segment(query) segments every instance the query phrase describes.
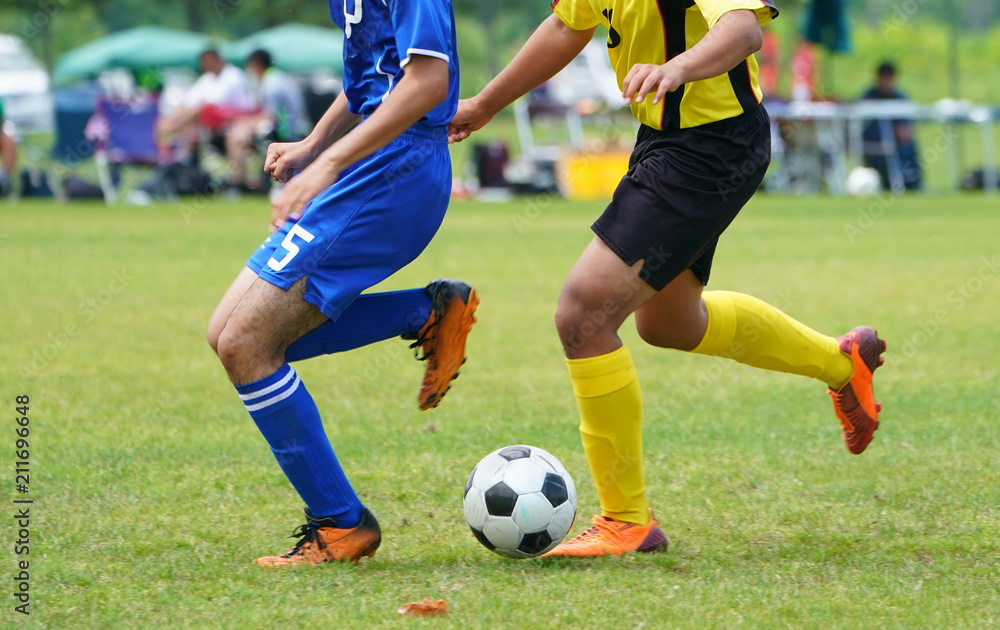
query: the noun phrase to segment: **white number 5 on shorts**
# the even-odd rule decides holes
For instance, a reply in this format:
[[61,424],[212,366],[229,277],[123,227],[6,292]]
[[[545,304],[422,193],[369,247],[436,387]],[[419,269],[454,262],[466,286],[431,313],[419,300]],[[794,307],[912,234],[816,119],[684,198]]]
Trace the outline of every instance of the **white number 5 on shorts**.
[[282,242],[281,246],[287,251],[286,255],[278,262],[273,256],[267,263],[268,267],[274,271],[281,271],[301,249],[292,240],[294,236],[298,236],[308,243],[314,239],[314,235],[303,228],[298,224],[294,224]]

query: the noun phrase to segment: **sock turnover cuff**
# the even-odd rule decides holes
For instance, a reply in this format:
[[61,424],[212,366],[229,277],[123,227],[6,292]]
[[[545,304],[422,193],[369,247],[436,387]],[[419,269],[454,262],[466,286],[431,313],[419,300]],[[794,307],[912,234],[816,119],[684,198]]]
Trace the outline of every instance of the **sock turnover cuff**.
[[592,398],[606,395],[624,388],[636,379],[637,375],[631,355],[627,349],[623,346],[613,351],[600,356],[581,359],[566,359],[575,395],[580,398]]
[[273,374],[260,380],[248,384],[235,386],[240,398],[244,403],[248,411],[253,412],[280,402],[293,394],[298,388],[301,382],[296,372],[289,364],[285,363]]
[[699,354],[718,356],[727,351],[732,344],[736,330],[736,308],[733,297],[733,293],[725,291],[704,292],[702,296],[708,311],[708,325],[704,337],[691,352]]

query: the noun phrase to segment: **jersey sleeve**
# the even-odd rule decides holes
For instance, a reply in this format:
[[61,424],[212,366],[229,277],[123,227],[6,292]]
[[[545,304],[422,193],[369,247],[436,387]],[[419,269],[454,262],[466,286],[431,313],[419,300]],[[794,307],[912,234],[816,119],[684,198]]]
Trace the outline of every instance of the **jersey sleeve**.
[[405,66],[414,54],[438,58],[450,63],[452,51],[452,30],[450,4],[443,0],[389,0],[390,13],[396,44],[400,58],[400,67]]
[[594,28],[601,23],[600,17],[595,11],[589,0],[554,0],[552,4],[553,11],[560,20],[569,27],[574,30],[586,30]]
[[735,10],[746,9],[754,11],[757,17],[759,24],[763,25],[771,21],[779,15],[773,0],[694,0],[710,28],[714,27],[723,14]]

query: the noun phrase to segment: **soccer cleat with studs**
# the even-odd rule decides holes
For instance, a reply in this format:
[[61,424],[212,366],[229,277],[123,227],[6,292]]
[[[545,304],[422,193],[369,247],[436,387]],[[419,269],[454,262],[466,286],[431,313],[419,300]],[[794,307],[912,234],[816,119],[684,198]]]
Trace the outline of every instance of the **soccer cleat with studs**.
[[617,521],[598,515],[591,517],[592,527],[570,540],[562,543],[541,557],[571,556],[576,557],[594,557],[606,555],[618,555],[635,552],[643,553],[665,551],[668,547],[669,541],[650,510],[650,522],[645,526]]
[[845,445],[852,454],[860,454],[866,449],[879,425],[878,414],[881,410],[881,405],[876,402],[872,382],[873,372],[885,362],[881,355],[886,351],[886,342],[878,338],[876,330],[866,326],[860,326],[850,331],[838,339],[840,350],[853,360],[854,370],[850,379],[838,392],[828,388],[828,392],[832,399],[835,412],[842,426]]
[[291,536],[299,539],[294,548],[284,555],[260,557],[254,562],[258,566],[268,568],[290,567],[306,564],[314,566],[327,562],[350,561],[357,565],[361,557],[373,557],[381,542],[380,528],[376,519],[367,507],[363,507],[361,519],[358,525],[352,528],[340,529],[333,518],[315,518],[306,508],[307,523],[299,527]]
[[426,289],[431,301],[431,313],[426,322],[414,336],[403,335],[403,339],[413,339],[412,349],[420,348],[424,354],[417,359],[428,362],[418,398],[420,410],[426,410],[437,406],[450,388],[452,381],[458,377],[460,368],[465,362],[465,349],[467,337],[476,319],[474,315],[479,303],[479,299],[473,287],[459,280],[441,279],[429,284]]

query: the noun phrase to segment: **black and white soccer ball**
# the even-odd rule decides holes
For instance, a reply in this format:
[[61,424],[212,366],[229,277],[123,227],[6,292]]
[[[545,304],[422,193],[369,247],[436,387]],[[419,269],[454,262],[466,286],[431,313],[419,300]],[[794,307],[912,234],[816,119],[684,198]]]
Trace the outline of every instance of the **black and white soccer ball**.
[[476,538],[487,548],[505,557],[520,559],[538,556],[554,548],[568,533],[575,519],[577,498],[573,480],[560,461],[544,450],[532,446],[516,445],[496,450],[482,459],[471,473],[466,484],[463,507],[466,520]]

